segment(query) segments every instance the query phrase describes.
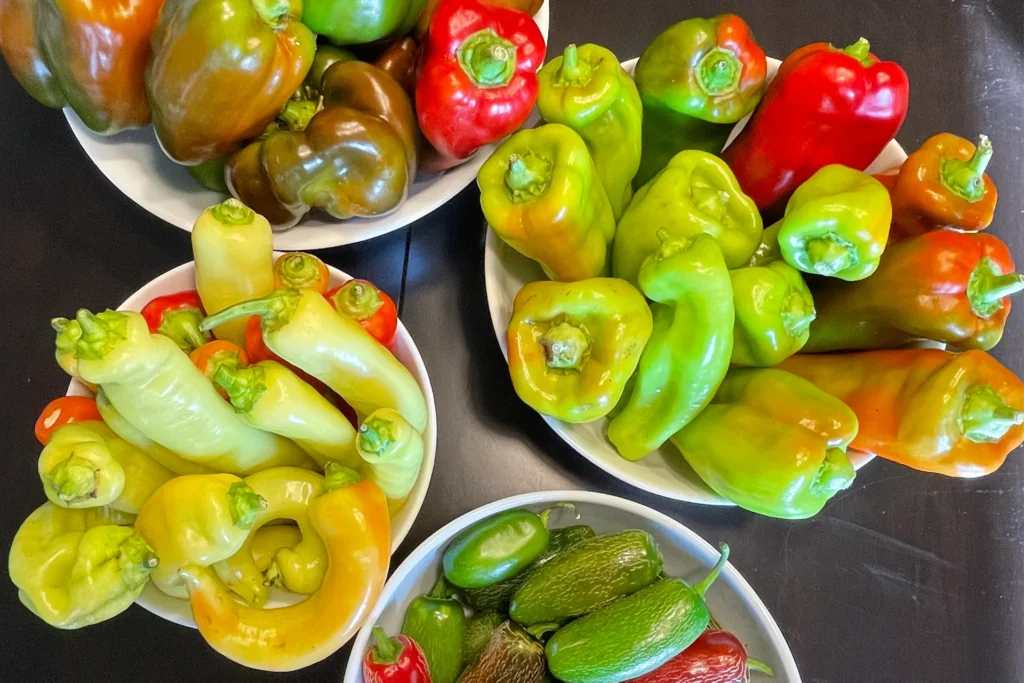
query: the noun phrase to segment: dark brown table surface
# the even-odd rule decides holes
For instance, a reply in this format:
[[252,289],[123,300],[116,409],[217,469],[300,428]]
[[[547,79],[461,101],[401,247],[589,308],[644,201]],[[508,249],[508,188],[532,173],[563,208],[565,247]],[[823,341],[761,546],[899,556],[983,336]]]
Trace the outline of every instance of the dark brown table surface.
[[[732,509],[698,507],[643,494],[591,465],[557,438],[514,394],[488,319],[482,270],[484,233],[476,189],[471,186],[435,213],[410,227],[366,243],[319,253],[330,264],[377,282],[394,296],[431,372],[439,419],[437,465],[423,509],[393,566],[442,524],[484,503],[523,492],[567,487],[603,491],[641,501],[678,519],[710,541],[728,541],[736,565],[765,602],[782,628],[806,683],[1024,681],[1024,459],[1016,452],[999,472],[981,480],[963,481],[921,474],[876,460],[814,520],[787,523]],[[20,522],[44,500],[34,466],[38,450],[31,428],[40,408],[65,390],[66,379],[54,362],[49,317],[116,305],[145,282],[192,258],[187,234],[154,218],[111,186],[80,150],[60,112],[45,110],[21,91],[4,65],[0,70],[0,227],[3,237],[3,389],[0,543],[6,550]],[[768,54],[779,57],[808,42],[823,40],[844,45],[866,35],[877,54],[902,63],[912,82],[911,112],[897,139],[911,149],[938,131],[991,135],[997,150],[989,171],[1002,191],[993,230],[1024,260],[1024,135],[1024,4],[1019,0],[935,0],[696,2],[677,0],[552,0],[550,55],[571,42],[595,42],[611,48],[621,59],[633,58],[663,27],[687,17],[739,10]],[[0,681],[180,681],[339,680],[349,654],[348,647],[317,666],[283,677],[248,671],[213,653],[196,632],[171,624],[137,607],[106,623],[75,632],[52,630],[24,609],[6,575],[0,581]],[[1017,313],[995,355],[1018,373],[1024,373],[1024,314]]]

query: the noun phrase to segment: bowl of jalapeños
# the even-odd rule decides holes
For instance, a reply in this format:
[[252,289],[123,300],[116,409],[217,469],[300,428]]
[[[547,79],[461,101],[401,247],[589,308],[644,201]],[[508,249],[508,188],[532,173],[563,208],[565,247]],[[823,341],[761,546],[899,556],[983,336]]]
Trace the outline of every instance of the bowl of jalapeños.
[[[392,553],[400,545],[409,531],[423,503],[433,470],[436,445],[436,415],[433,394],[425,365],[411,336],[400,321],[396,321],[392,346],[393,354],[409,371],[421,389],[426,405],[426,426],[423,432],[422,462],[415,480],[403,502],[393,507],[390,524]],[[138,290],[119,306],[117,310],[142,311],[155,299],[197,288],[193,261],[165,273]],[[150,580],[135,601],[145,609],[174,623],[195,628],[195,622],[187,599],[169,596]],[[278,547],[282,544],[298,547],[302,527],[270,525],[253,534],[252,552],[254,556],[259,554],[257,546],[264,545]],[[306,596],[272,586],[263,599],[267,608],[281,607],[297,603]],[[328,294],[353,278],[333,267],[327,266]],[[68,395],[92,396],[92,392],[78,379],[73,379],[68,388]],[[100,396],[97,402],[107,424],[118,414]],[[310,475],[313,479],[323,478],[312,471]],[[115,430],[119,432],[127,426],[119,424]],[[274,252],[275,259],[284,256],[279,252]],[[252,363],[259,359],[251,357]]]
[[[798,670],[783,636],[761,600],[728,560],[728,547],[715,548],[680,523],[641,504],[605,494],[575,491],[545,491],[515,496],[478,508],[443,527],[420,545],[391,576],[377,604],[354,641],[344,683],[376,683],[379,668],[395,660],[397,647],[412,649],[400,662],[424,661],[434,683],[490,681],[542,682],[549,675],[568,683],[689,680],[683,673],[712,667],[718,680],[758,680],[760,670],[773,670],[775,681],[800,682]],[[707,654],[710,640],[726,644],[714,662]],[[495,670],[518,673],[513,679],[495,675]]]
[[[561,131],[551,131],[563,120],[570,125],[577,125],[575,120],[591,116],[596,109],[575,111],[564,103],[569,96],[558,95],[561,99],[553,102],[545,99],[546,71],[552,69],[558,79],[557,67],[566,63],[564,54],[544,67],[539,75],[541,83],[538,105],[545,120],[554,122],[533,131],[524,131],[514,136],[494,156],[511,151],[519,160],[519,164],[498,163],[493,165],[500,171],[495,175],[490,163],[484,165],[480,175],[483,209],[490,225],[486,235],[484,272],[489,310],[494,331],[502,352],[508,360],[510,340],[517,336],[511,326],[530,327],[523,322],[530,314],[524,309],[532,307],[536,315],[567,315],[566,296],[559,296],[556,291],[545,292],[550,277],[569,282],[594,275],[585,272],[599,250],[603,255],[606,242],[598,235],[590,235],[590,241],[568,234],[565,239],[551,239],[546,243],[553,246],[551,251],[543,251],[545,242],[541,240],[531,259],[524,255],[525,236],[505,231],[500,235],[502,216],[511,217],[511,223],[525,225],[530,219],[517,211],[513,200],[505,204],[497,192],[488,195],[485,185],[491,183],[518,182],[521,174],[526,191],[536,179],[525,164],[530,155],[526,154],[526,146],[538,147],[546,145],[552,150],[556,148],[548,139]],[[609,437],[609,422],[602,417],[594,419],[585,414],[571,415],[572,421],[541,413],[543,418],[556,433],[575,450],[600,468],[627,483],[652,493],[679,500],[708,505],[733,505],[731,501],[713,491],[680,454],[676,446],[667,442],[653,449],[646,448],[642,442],[637,445],[635,454],[624,456]],[[650,333],[650,315],[645,313],[642,297],[632,288],[625,292],[605,291],[599,293],[606,314],[604,329],[611,330],[617,324],[625,325],[633,312],[637,327],[645,327],[644,340]],[[555,413],[558,391],[589,392],[597,398],[601,393],[600,386],[614,383],[605,380],[615,374],[613,370],[604,375],[603,370],[588,381],[582,374],[577,383],[568,382],[560,389],[551,385],[546,392],[537,391],[537,406],[549,401]],[[749,113],[730,127],[712,126],[710,132],[694,131],[692,135],[709,139],[695,144],[719,151],[724,140],[727,146],[738,136],[750,118]],[[877,173],[900,165],[908,157],[895,139],[891,139],[866,172]],[[617,221],[619,234],[624,230],[623,224],[631,220],[628,214],[621,222],[618,217],[629,207],[643,203],[635,200],[630,204],[629,182],[625,180],[624,199],[617,210],[609,192],[610,214],[607,220],[614,233]],[[707,184],[709,178],[723,173],[705,154],[696,167],[689,169],[698,184]],[[542,224],[556,226],[565,221],[564,202],[552,201],[536,210],[548,210]],[[566,168],[578,163],[581,156],[568,141],[568,135],[564,135],[556,147],[562,151],[556,155]],[[619,273],[620,265],[635,262],[634,255],[615,251],[612,257],[616,276],[635,281],[636,271],[631,274]],[[718,238],[727,268],[732,269],[741,266],[729,254],[730,238],[724,235]],[[860,469],[875,456],[850,450],[849,459],[855,469]],[[648,109],[645,102],[643,116],[644,156],[655,135],[649,133]],[[778,59],[766,58],[766,81],[771,81],[781,63]],[[595,53],[604,49],[596,46],[581,46],[573,59],[583,61],[584,49]],[[609,397],[603,396],[601,401],[575,401],[596,411],[601,403],[607,404]],[[552,177],[563,179],[567,193],[574,190],[566,172],[559,176],[557,167]],[[662,200],[645,193],[662,214],[669,210]],[[638,60],[633,58],[620,64],[632,76]],[[637,367],[637,358],[632,358],[629,364],[622,358],[620,373]],[[699,218],[696,224],[705,225],[719,224],[710,215]],[[529,366],[529,358],[523,352],[523,348],[516,348],[522,366]],[[608,86],[610,75],[600,79],[604,93],[617,91]],[[560,244],[573,245],[571,254],[557,253]],[[638,441],[626,435],[619,434],[618,443]],[[588,303],[591,313],[602,307],[595,300]],[[546,131],[532,140],[526,140],[524,133],[535,133]],[[696,368],[702,364],[699,352],[691,362]],[[523,292],[522,306],[517,313],[517,295]],[[581,292],[566,292],[569,296],[581,301]],[[588,140],[582,131],[576,141],[581,145]],[[598,355],[610,351],[599,349],[596,344],[591,353]],[[621,161],[605,165],[615,170],[623,165]],[[533,382],[513,375],[513,382]],[[588,56],[593,64],[600,55],[592,54]],[[636,196],[643,198],[644,190],[637,188]],[[617,181],[602,176],[606,185]],[[614,244],[608,248],[609,254],[620,245]],[[511,149],[518,141],[524,149]],[[658,163],[662,165],[669,162],[669,155]],[[663,141],[664,147],[671,149],[670,141]],[[711,291],[710,279],[702,279]],[[597,411],[602,416],[608,413],[606,409]],[[645,173],[642,161],[639,173]],[[706,228],[715,235],[715,228]],[[527,292],[531,303],[526,305]],[[782,358],[766,363],[772,365]],[[511,171],[523,171],[518,176]],[[597,173],[596,158],[593,172]],[[730,285],[727,278],[722,286]],[[691,210],[699,212],[698,206]]]

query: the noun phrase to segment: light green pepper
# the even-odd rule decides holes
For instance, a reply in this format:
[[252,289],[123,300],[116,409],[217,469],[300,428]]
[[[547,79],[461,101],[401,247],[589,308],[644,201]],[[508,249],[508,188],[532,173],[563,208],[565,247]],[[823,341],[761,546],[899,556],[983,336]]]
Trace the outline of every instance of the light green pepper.
[[357,451],[369,471],[369,476],[382,490],[389,501],[403,501],[410,493],[418,477],[423,458],[424,448],[423,437],[406,419],[392,409],[383,408],[374,412],[361,424],[356,442]]

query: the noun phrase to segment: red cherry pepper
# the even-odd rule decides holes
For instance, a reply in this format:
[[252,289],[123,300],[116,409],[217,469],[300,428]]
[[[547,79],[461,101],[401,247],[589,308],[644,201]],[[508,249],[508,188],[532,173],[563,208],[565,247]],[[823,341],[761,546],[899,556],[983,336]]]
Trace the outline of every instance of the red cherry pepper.
[[863,38],[843,50],[824,43],[815,43],[798,49],[784,60],[745,128],[722,154],[744,190],[768,216],[781,215],[792,192],[818,170],[829,164],[840,164],[860,170],[866,169],[898,131],[906,116],[909,97],[909,84],[905,71],[894,62],[882,62],[869,52],[869,42]]
[[543,36],[533,19],[526,13],[504,7],[484,4],[478,0],[442,0],[434,12],[422,50],[420,74],[416,84],[415,103],[420,127],[425,137],[442,156],[464,160],[480,147],[509,135],[525,123],[533,108],[538,90],[536,72],[543,63],[546,50]]
[[733,635],[727,632],[718,630],[708,630],[680,654],[653,671],[629,681],[628,683],[746,683],[749,679],[749,671],[757,671],[772,677],[773,673],[768,666],[756,660],[748,659],[745,649],[740,641]]
[[151,333],[163,335],[171,339],[187,354],[211,340],[213,335],[200,331],[200,324],[206,316],[197,290],[186,290],[177,293],[158,297],[152,300],[142,309],[141,314],[146,321]]
[[47,445],[53,432],[60,427],[72,423],[88,421],[103,421],[94,399],[81,396],[63,396],[50,402],[39,415],[34,428],[35,436],[42,445]]
[[366,280],[354,279],[330,290],[324,295],[336,311],[355,320],[379,342],[390,350],[393,346],[397,325],[397,309],[390,296]]
[[417,643],[407,636],[401,635],[390,639],[381,627],[375,626],[373,630],[373,636],[376,642],[375,646],[368,651],[363,662],[363,677],[366,683],[431,683],[428,665],[423,651]]

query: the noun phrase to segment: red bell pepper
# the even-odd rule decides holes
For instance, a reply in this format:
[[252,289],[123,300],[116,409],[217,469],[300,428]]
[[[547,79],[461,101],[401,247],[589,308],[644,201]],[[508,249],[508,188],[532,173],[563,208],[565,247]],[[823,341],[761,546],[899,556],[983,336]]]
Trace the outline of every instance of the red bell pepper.
[[746,683],[749,679],[749,671],[757,671],[770,676],[774,675],[771,668],[756,660],[748,659],[746,651],[741,642],[732,634],[719,630],[707,630],[695,641],[681,653],[658,668],[642,676],[632,679],[627,683]]
[[211,340],[213,335],[200,331],[200,324],[206,316],[197,290],[186,290],[180,292],[155,298],[142,309],[141,314],[146,321],[151,333],[163,335],[171,339],[187,354]]
[[94,399],[81,396],[64,396],[51,401],[41,412],[34,426],[34,432],[37,439],[43,446],[47,445],[53,432],[66,424],[88,421],[103,421]]
[[420,127],[425,137],[442,156],[464,160],[480,147],[509,135],[525,123],[533,108],[538,92],[536,73],[544,61],[546,47],[540,30],[528,14],[504,7],[487,5],[477,0],[443,0],[434,12],[422,50],[420,75],[416,85],[415,102]]
[[397,328],[397,309],[390,296],[366,280],[354,279],[328,291],[325,296],[335,310],[342,314],[355,320],[372,336],[389,350],[393,350],[394,339]]
[[366,653],[363,663],[363,676],[365,683],[432,683],[424,651],[415,641],[405,635],[389,638],[381,627],[375,626],[372,631],[376,644]]
[[869,42],[862,38],[846,49],[838,49],[826,43],[815,43],[798,49],[785,59],[744,129],[723,154],[743,190],[767,216],[781,215],[789,197],[796,188],[822,167],[831,164],[840,164],[860,170],[866,169],[895,135],[906,117],[909,95],[908,79],[902,68],[894,62],[882,62],[869,52]]

